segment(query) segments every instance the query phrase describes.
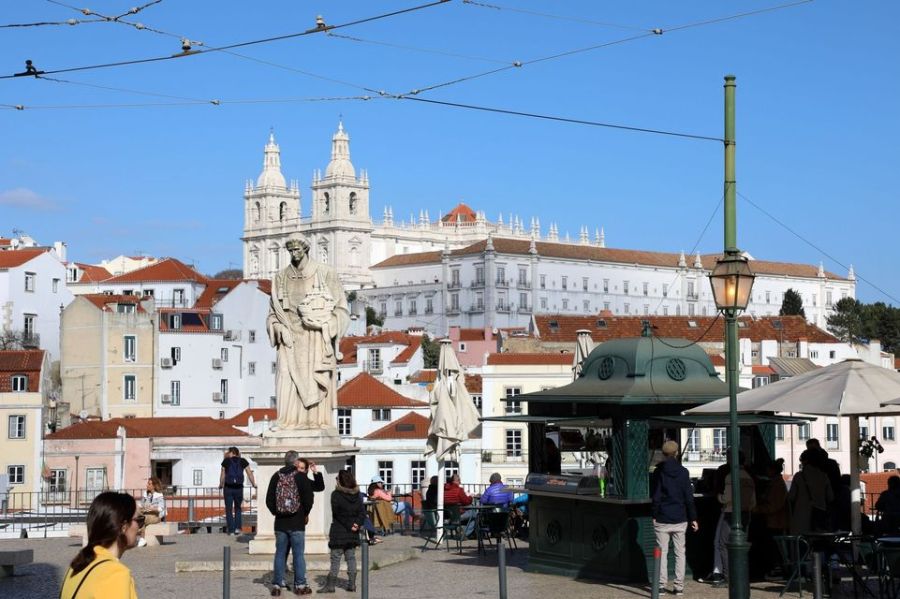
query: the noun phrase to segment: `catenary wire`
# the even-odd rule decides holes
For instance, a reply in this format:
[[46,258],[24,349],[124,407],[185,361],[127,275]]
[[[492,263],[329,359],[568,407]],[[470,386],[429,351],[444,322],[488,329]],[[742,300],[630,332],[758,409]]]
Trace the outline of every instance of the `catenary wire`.
[[168,107],[199,106],[204,105],[240,105],[259,104],[292,103],[332,102],[343,101],[367,101],[381,98],[377,96],[337,96],[333,97],[324,97],[270,98],[235,100],[190,100],[174,102],[161,102],[102,104],[35,105],[21,105],[0,104],[0,107],[22,111],[27,110],[97,109]]
[[[451,0],[436,0],[428,3],[360,19],[336,25],[326,25],[298,32],[215,47],[205,47],[200,50],[194,50],[177,54],[136,59],[58,69],[46,70],[39,74],[55,74],[152,63],[215,52],[291,39],[348,27],[401,15],[444,4]],[[20,73],[0,76],[0,80],[31,76],[31,74]]]
[[[802,235],[780,220],[774,215],[739,191],[737,195],[794,236],[832,261],[843,268],[849,270],[849,267],[833,256],[821,247],[807,239]],[[873,282],[856,273],[856,278],[866,283],[892,301],[900,305],[900,300],[877,285]]]

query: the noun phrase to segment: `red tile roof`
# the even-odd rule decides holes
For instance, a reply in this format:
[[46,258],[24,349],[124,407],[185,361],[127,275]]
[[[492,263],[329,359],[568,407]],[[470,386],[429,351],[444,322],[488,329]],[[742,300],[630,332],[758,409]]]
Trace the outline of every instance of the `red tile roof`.
[[79,296],[90,302],[99,309],[104,311],[111,312],[116,311],[115,304],[132,304],[136,306],[136,312],[144,312],[140,302],[142,298],[135,295],[88,294],[84,294]]
[[11,246],[12,242],[11,238],[0,237],[0,246]]
[[428,430],[430,422],[429,418],[416,413],[410,413],[375,431],[364,437],[364,439],[371,440],[402,439],[426,439],[428,435]]
[[0,269],[5,269],[18,267],[26,263],[49,250],[46,248],[27,248],[29,249],[7,250],[0,252]]
[[421,346],[422,337],[416,336],[410,336],[410,344],[395,357],[391,362],[392,365],[399,365],[408,363]]
[[241,280],[233,279],[208,279],[204,290],[196,300],[194,307],[199,308],[211,308],[242,282]]
[[160,437],[196,437],[223,436],[246,437],[247,434],[234,428],[230,421],[205,417],[176,417],[158,418],[115,418],[104,421],[90,420],[73,424],[47,436],[46,439],[94,439],[115,438],[119,426],[124,426],[127,436],[137,438]]
[[277,410],[273,408],[250,408],[227,420],[232,426],[247,426],[249,421],[249,417],[253,417],[254,422],[259,422],[264,421],[267,417],[269,421],[277,419]]
[[105,282],[110,283],[157,282],[187,281],[200,282],[206,282],[207,278],[189,266],[174,258],[165,258],[155,263],[109,279]]
[[[715,317],[677,316],[580,316],[535,314],[536,336],[545,341],[574,343],[577,329],[590,329],[593,342],[598,343],[612,339],[640,336],[643,328],[642,321],[649,320],[654,329],[654,335],[660,337],[689,339],[707,342],[721,342],[724,338],[724,320],[720,318],[714,323]],[[757,342],[763,340],[782,340],[786,342],[795,342],[804,337],[811,343],[839,343],[838,338],[808,322],[801,316],[776,316],[756,317],[744,316],[739,319],[738,336]],[[775,327],[777,321],[781,321],[781,329]],[[603,326],[599,326],[599,321],[603,321]],[[557,326],[550,326],[554,321]]]
[[[159,331],[162,333],[209,333],[222,334],[222,331],[214,331],[209,328],[209,315],[208,310],[200,309],[193,309],[187,310],[166,308],[159,310],[160,315],[159,324]],[[180,314],[181,320],[179,328],[170,328],[168,314]]]
[[895,369],[899,371],[900,371],[900,358],[895,358]]
[[468,223],[477,221],[477,215],[471,208],[464,203],[460,203],[448,213],[442,217],[442,221],[447,223],[466,222]]
[[12,382],[11,377],[22,373],[28,377],[27,392],[36,392],[40,391],[41,372],[44,359],[44,350],[0,350],[0,393],[12,392]]
[[488,355],[487,363],[489,365],[572,365],[574,360],[573,354],[569,353],[514,353],[507,352],[503,353],[492,353]]
[[472,375],[466,374],[465,377],[465,384],[466,388],[470,393],[481,394],[482,392],[482,376],[476,374]]
[[[418,371],[410,376],[410,383],[415,384],[426,384],[430,386],[436,379],[437,373],[436,369],[423,369]],[[482,376],[478,374],[465,374],[465,383],[467,390],[471,393],[482,394]]]
[[82,271],[81,276],[76,283],[86,283],[103,281],[112,277],[112,275],[106,268],[94,265],[75,262],[75,266]]
[[773,368],[767,365],[752,365],[752,374],[757,375],[771,375],[776,373]]
[[[537,254],[543,257],[609,263],[636,264],[660,267],[677,268],[681,254],[676,253],[658,252],[588,246],[578,244],[549,242],[536,242]],[[799,277],[816,278],[818,274],[818,266],[811,265],[757,260],[750,260],[750,266],[755,274],[785,275]],[[437,263],[441,262],[441,251],[434,251],[411,254],[397,254],[371,267],[376,268],[422,264]],[[528,256],[531,242],[526,239],[493,238],[492,243],[497,254]],[[450,251],[451,256],[459,256],[479,254],[485,251],[486,239],[465,247]],[[714,267],[719,254],[700,256],[704,270],[711,271]],[[826,271],[826,278],[834,280],[841,280],[845,278]],[[689,264],[693,264],[693,258],[688,258]]]
[[478,341],[485,341],[485,330],[482,328],[461,328],[459,332],[459,341],[465,342]]
[[394,407],[417,408],[426,407],[428,403],[413,400],[402,395],[376,379],[367,373],[361,373],[341,386],[338,390],[337,405],[341,408],[369,408]]
[[714,367],[715,366],[722,367],[726,367],[727,365],[724,355],[720,354],[713,354],[709,356],[710,360]]
[[398,331],[385,331],[375,335],[342,337],[340,343],[340,350],[343,356],[340,364],[352,364],[357,362],[358,345],[400,345],[409,346],[415,343],[421,344],[421,337]]

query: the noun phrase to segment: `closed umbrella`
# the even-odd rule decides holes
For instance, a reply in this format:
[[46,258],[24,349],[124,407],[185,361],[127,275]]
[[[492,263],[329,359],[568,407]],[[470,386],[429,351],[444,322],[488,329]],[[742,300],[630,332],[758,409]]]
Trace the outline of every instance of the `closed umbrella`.
[[588,357],[594,346],[593,340],[590,335],[591,331],[587,329],[580,329],[576,331],[576,343],[573,364],[573,375],[576,380],[581,374],[583,361]]
[[[479,426],[478,413],[466,388],[464,374],[449,340],[441,340],[436,379],[430,397],[431,421],[429,427],[425,457],[433,455],[439,460],[438,497],[438,512],[443,509],[443,489],[447,456],[457,452],[459,445]],[[442,519],[438,517],[438,537],[439,539]]]
[[[900,398],[900,373],[855,359],[837,363],[767,385],[739,393],[737,397],[737,409],[740,414],[786,412],[839,417],[852,417],[849,441],[853,532],[858,533],[860,529],[860,502],[858,454],[858,417],[900,413],[900,405],[882,405]],[[727,413],[729,409],[728,397],[687,410],[686,414]]]

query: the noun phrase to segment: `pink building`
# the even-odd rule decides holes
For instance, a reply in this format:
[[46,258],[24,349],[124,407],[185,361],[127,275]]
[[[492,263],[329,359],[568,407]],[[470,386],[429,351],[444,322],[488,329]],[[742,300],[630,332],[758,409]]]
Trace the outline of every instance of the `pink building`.
[[499,351],[498,344],[498,335],[490,328],[463,328],[456,326],[451,326],[449,330],[449,339],[460,363],[463,367],[480,369],[484,362],[485,355]]

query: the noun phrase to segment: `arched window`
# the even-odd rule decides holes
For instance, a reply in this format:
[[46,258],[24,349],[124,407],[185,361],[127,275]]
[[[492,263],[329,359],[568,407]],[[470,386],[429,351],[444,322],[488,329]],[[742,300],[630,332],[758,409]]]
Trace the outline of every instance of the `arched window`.
[[351,192],[349,198],[349,208],[350,214],[356,214],[358,200],[357,196],[355,192]]
[[329,254],[328,247],[327,243],[325,243],[320,245],[320,261],[325,264],[328,264]]
[[323,213],[327,215],[330,211],[330,196],[328,192],[323,193]]
[[351,266],[356,267],[360,266],[360,254],[358,246],[351,246],[350,251],[350,262]]
[[286,219],[287,215],[287,203],[285,202],[281,202],[279,206],[279,221],[283,221]]
[[254,207],[254,221],[258,222],[261,218],[261,206],[259,202],[255,202]]

